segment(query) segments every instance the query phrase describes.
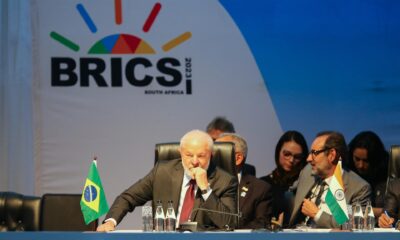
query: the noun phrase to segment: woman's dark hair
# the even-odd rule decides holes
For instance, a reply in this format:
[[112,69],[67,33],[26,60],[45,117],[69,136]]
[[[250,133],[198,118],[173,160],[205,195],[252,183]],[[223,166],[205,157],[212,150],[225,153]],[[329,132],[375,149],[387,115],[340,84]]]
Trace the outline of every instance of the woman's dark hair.
[[[367,181],[372,185],[374,185],[379,182],[386,180],[388,172],[388,153],[385,149],[383,144],[381,140],[377,134],[371,131],[363,131],[358,134],[353,138],[349,144],[349,155],[348,168],[359,174]],[[362,148],[367,150],[367,158],[369,165],[368,170],[366,175],[361,175],[357,170],[354,163],[353,158],[353,151],[358,148]]]
[[[291,130],[284,133],[279,140],[276,146],[275,151],[275,160],[277,168],[272,172],[274,181],[279,185],[284,186],[290,186],[293,182],[297,180],[300,172],[307,162],[306,159],[308,155],[308,147],[306,141],[304,137],[300,132]],[[279,162],[280,152],[285,142],[293,141],[299,145],[302,149],[302,158],[300,162],[292,172],[288,173],[280,166]]]

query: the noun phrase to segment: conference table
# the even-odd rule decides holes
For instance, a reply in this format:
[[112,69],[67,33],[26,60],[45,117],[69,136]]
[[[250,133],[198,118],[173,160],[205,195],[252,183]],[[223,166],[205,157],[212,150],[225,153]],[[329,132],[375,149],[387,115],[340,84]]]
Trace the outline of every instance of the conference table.
[[302,239],[313,240],[386,240],[400,239],[400,232],[392,229],[390,230],[379,230],[367,232],[343,232],[322,230],[308,231],[302,232],[290,230],[285,230],[281,232],[246,231],[220,232],[170,233],[131,231],[117,231],[110,233],[84,232],[0,232],[0,240],[156,240],[160,239],[165,240],[249,240],[298,240]]

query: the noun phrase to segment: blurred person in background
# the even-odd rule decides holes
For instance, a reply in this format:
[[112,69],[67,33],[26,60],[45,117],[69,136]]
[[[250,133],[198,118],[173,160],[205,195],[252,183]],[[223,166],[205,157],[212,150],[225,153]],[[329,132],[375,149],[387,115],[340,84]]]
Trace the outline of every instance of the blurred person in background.
[[384,198],[388,173],[388,160],[389,156],[381,140],[377,134],[371,131],[364,131],[357,134],[351,141],[348,146],[349,148],[349,157],[348,168],[356,173],[369,183],[372,189],[372,194],[371,201],[376,218],[381,215],[384,202]]
[[400,219],[400,179],[395,179],[388,184],[388,188],[384,203],[384,211],[381,215],[378,220],[378,223],[379,227],[383,228],[387,228],[396,227],[396,229],[400,230],[399,227],[399,223],[395,225],[394,223]]
[[220,134],[225,133],[235,133],[235,129],[233,124],[228,120],[224,117],[217,116],[219,117],[215,117],[208,125],[207,124],[206,131],[214,141],[218,138]]
[[[233,123],[224,117],[218,116],[217,116],[209,123],[208,124],[206,128],[206,131],[214,141],[222,134],[225,133],[235,133],[235,129]],[[250,164],[246,163],[245,163],[242,169],[243,173],[248,174],[255,176],[256,174],[256,170],[254,166]]]

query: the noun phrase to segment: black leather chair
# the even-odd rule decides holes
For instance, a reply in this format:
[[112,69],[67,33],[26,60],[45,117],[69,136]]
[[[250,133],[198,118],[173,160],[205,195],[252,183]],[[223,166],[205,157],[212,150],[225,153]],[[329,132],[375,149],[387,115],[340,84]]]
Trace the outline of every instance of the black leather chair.
[[[235,155],[234,144],[229,142],[214,142],[213,148],[212,161],[218,166],[234,176],[237,176],[236,172],[235,163]],[[155,149],[155,163],[160,160],[171,160],[175,159],[180,158],[179,146],[179,142],[171,142],[169,143],[160,143],[156,144]]]
[[400,145],[393,145],[390,150],[389,159],[388,174],[388,178],[392,179],[399,178],[400,176]]
[[389,154],[388,173],[385,195],[386,195],[388,186],[390,181],[391,181],[394,179],[400,178],[400,145],[392,145]]
[[41,200],[40,197],[30,196],[25,196],[21,194],[13,192],[0,192],[0,231],[39,231],[40,208],[40,204]]
[[86,225],[84,221],[80,206],[81,194],[44,194],[42,197],[41,215],[40,228],[43,231],[95,231],[97,227],[98,221],[96,220]]

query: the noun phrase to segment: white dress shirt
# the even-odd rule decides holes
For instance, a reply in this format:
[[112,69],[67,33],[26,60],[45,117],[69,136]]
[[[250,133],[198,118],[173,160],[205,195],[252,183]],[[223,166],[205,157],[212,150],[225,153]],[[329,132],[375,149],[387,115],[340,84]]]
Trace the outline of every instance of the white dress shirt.
[[[177,216],[176,227],[179,227],[179,221],[182,208],[186,193],[189,187],[190,183],[191,177],[186,174],[184,174],[182,183],[180,196],[179,201]],[[207,193],[201,195],[204,200],[207,200],[210,195],[212,191],[209,187],[207,190],[208,190]],[[197,193],[198,187],[196,183],[194,190],[195,195]]]

